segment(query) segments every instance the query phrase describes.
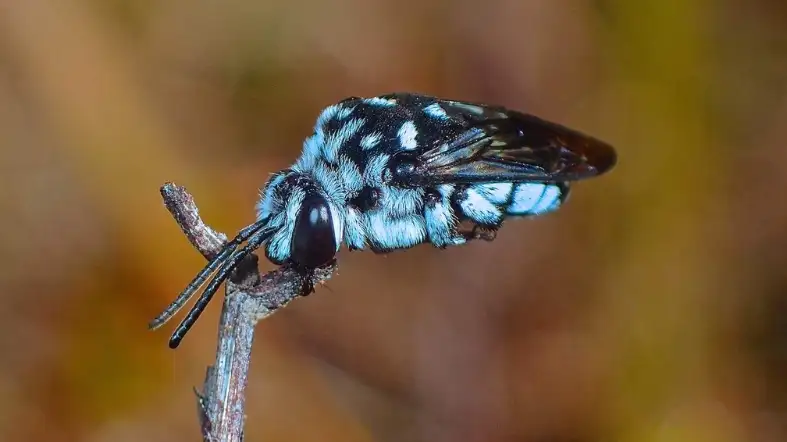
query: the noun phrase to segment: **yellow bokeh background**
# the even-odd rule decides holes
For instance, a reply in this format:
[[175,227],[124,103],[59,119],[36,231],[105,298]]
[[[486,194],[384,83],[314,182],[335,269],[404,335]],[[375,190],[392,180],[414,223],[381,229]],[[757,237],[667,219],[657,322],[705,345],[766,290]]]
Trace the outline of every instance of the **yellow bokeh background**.
[[213,359],[220,302],[214,302],[177,351],[166,348],[171,325],[152,333],[145,328],[203,264],[160,202],[159,186],[169,180],[185,186],[195,197],[205,221],[230,235],[253,220],[256,197],[269,174],[292,163],[321,108],[345,97],[408,91],[509,106],[586,131],[617,146],[620,162],[610,175],[577,185],[566,207],[551,215],[507,224],[495,240],[442,251],[426,246],[387,255],[341,252],[339,273],[313,296],[295,302],[258,327],[248,389],[247,441],[302,441],[767,442],[787,439],[787,4],[771,0],[508,0],[473,1],[315,0],[6,0],[0,7],[0,394],[0,441],[187,441],[200,439],[193,392]]

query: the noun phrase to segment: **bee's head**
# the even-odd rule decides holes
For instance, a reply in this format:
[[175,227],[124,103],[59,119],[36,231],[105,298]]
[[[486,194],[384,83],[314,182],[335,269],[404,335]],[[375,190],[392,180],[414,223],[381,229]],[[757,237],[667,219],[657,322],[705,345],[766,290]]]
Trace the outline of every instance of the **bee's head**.
[[343,217],[337,205],[323,189],[308,175],[290,170],[285,170],[272,176],[266,185],[258,205],[258,219],[267,219],[267,225],[277,229],[272,235],[265,248],[267,258],[277,265],[289,261],[303,268],[316,268],[328,263],[334,258],[342,241]]

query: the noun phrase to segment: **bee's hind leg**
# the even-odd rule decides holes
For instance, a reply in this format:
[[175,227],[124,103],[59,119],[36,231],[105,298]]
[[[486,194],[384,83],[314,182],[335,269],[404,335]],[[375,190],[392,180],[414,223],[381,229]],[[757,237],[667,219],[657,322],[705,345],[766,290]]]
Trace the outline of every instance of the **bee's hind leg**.
[[477,240],[492,241],[495,239],[500,226],[495,226],[483,225],[475,223],[470,223],[469,225],[465,224],[457,229],[457,234],[462,237],[467,241]]

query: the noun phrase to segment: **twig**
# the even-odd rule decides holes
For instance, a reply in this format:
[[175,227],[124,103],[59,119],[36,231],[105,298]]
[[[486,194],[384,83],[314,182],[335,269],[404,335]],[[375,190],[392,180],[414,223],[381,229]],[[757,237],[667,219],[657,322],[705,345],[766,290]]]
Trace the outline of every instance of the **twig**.
[[[300,295],[303,277],[293,269],[285,266],[261,276],[257,268],[258,258],[253,254],[239,264],[226,284],[226,293],[220,320],[215,364],[207,369],[202,395],[195,391],[203,440],[211,442],[242,442],[245,411],[245,388],[247,383],[254,329],[257,322],[270,315]],[[192,196],[184,188],[167,182],[160,190],[165,204],[193,246],[208,260],[217,254],[227,240],[226,235],[215,231],[201,220]],[[330,277],[336,268],[336,262],[317,270],[313,282],[322,283]]]

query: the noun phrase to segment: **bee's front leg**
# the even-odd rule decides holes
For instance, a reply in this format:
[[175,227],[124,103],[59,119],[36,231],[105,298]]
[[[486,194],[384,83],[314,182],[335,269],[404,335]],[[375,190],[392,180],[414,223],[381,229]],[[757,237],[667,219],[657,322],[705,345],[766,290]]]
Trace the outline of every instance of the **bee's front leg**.
[[302,282],[301,287],[299,291],[299,296],[307,296],[315,292],[314,285],[314,269],[305,269],[298,272],[302,274]]

